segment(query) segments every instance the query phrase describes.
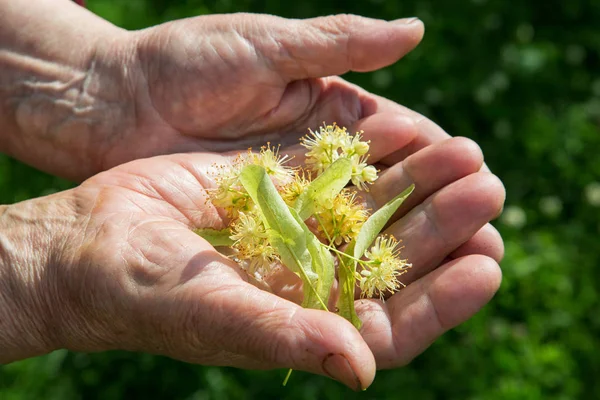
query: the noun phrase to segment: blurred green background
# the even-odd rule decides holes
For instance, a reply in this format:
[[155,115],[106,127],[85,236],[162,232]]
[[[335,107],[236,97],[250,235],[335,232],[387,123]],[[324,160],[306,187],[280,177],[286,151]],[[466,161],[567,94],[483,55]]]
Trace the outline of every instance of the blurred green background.
[[[88,0],[90,9],[120,26],[135,30],[172,19],[202,14],[247,11],[299,18],[344,12],[388,19],[417,15],[427,24],[423,44],[398,64],[374,73],[347,75],[350,80],[425,114],[453,134],[476,139],[483,148],[488,165],[505,183],[508,197],[505,212],[496,223],[506,240],[506,257],[502,264],[505,278],[499,293],[486,308],[472,320],[447,334],[408,367],[379,373],[374,384],[366,393],[354,393],[327,379],[296,372],[287,388],[280,387],[285,371],[260,372],[194,366],[151,355],[123,353],[77,354],[62,351],[0,368],[0,399],[116,399],[120,398],[227,399],[277,398],[286,399],[397,399],[600,399],[600,309],[597,292],[600,287],[600,79],[600,1],[582,0],[515,1],[495,0],[447,1],[424,0],[316,1],[243,0],[187,1],[149,0]],[[10,203],[67,188],[72,184],[37,172],[0,154],[0,203]]]

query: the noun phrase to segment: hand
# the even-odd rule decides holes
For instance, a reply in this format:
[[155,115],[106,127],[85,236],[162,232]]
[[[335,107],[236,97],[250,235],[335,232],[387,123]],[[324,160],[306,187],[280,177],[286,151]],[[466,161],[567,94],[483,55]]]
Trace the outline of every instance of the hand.
[[[228,162],[224,156],[209,153],[172,155],[132,162],[93,177],[74,190],[60,194],[60,215],[51,209],[49,217],[24,218],[23,205],[10,206],[3,217],[31,221],[41,229],[59,218],[68,220],[60,229],[51,229],[41,237],[54,237],[47,267],[13,276],[10,287],[23,289],[14,310],[38,318],[31,332],[44,332],[33,347],[47,351],[58,348],[86,351],[122,349],[162,354],[190,362],[251,368],[290,368],[328,375],[357,390],[371,384],[376,368],[389,368],[406,364],[446,330],[469,318],[492,297],[500,282],[499,266],[492,258],[474,254],[471,246],[456,250],[497,214],[503,203],[504,189],[496,177],[481,171],[482,157],[477,145],[466,139],[456,138],[427,147],[386,171],[373,187],[371,202],[378,206],[413,181],[418,188],[389,229],[407,245],[404,253],[415,266],[406,281],[410,285],[383,303],[378,300],[358,300],[357,307],[364,324],[360,333],[349,323],[333,313],[306,309],[247,283],[245,274],[232,262],[191,231],[192,227],[224,228],[221,214],[206,201],[206,188],[212,185],[206,172],[211,164]],[[488,254],[501,258],[502,241],[495,237],[488,241]],[[374,147],[374,162],[382,157]],[[30,277],[24,282],[19,281],[20,276]]]
[[[60,13],[56,13],[57,3],[51,0],[38,0],[35,9],[8,1],[0,1],[0,46],[5,50],[0,65],[0,150],[45,171],[76,180],[83,180],[99,172],[134,159],[179,152],[244,150],[248,147],[262,145],[267,141],[283,145],[293,143],[311,127],[335,121],[354,130],[361,122],[378,121],[382,129],[366,131],[371,138],[408,130],[425,137],[423,118],[393,103],[375,96],[336,77],[322,78],[350,71],[371,71],[393,63],[417,45],[423,34],[423,24],[417,20],[384,21],[346,15],[305,20],[290,20],[272,16],[244,14],[206,16],[176,21],[137,32],[124,31],[68,1],[60,4]],[[40,31],[54,32],[49,38],[39,36]],[[435,126],[439,134],[436,139],[449,137]]]
[[150,155],[187,151],[237,151],[262,145],[268,141],[284,145],[298,142],[298,138],[325,121],[350,127],[373,116],[389,125],[387,131],[371,131],[366,134],[373,138],[384,135],[388,131],[414,129],[418,117],[336,77],[323,78],[351,71],[372,71],[393,63],[415,47],[423,36],[423,25],[417,18],[388,22],[347,15],[303,20],[291,20],[265,15],[237,14],[205,16],[171,22],[135,33],[114,52],[121,57],[125,56],[129,80],[122,86],[131,87],[133,98],[127,101],[135,105],[135,116],[125,120],[118,133],[119,140],[106,140],[112,146],[104,150],[103,168]]

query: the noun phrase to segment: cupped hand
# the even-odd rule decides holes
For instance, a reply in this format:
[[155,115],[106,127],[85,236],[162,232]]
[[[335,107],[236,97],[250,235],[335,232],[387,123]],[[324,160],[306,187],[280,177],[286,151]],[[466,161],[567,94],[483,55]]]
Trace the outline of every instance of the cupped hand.
[[267,15],[234,14],[205,16],[175,21],[137,32],[129,32],[116,42],[110,41],[112,63],[118,63],[126,80],[119,85],[127,89],[130,116],[125,118],[117,133],[102,144],[101,170],[138,158],[178,152],[243,150],[269,141],[284,145],[294,143],[310,127],[314,129],[325,121],[349,127],[368,117],[384,113],[391,129],[403,129],[408,125],[415,125],[423,118],[403,108],[369,93],[335,76],[351,71],[372,71],[394,63],[420,43],[424,30],[423,24],[417,19],[405,19],[389,22],[350,15],[342,15],[303,20],[293,20]]
[[[52,335],[56,346],[85,351],[98,351],[116,348],[162,354],[189,362],[250,368],[290,368],[328,375],[357,390],[371,385],[376,368],[390,368],[406,364],[448,329],[468,319],[486,303],[497,289],[501,278],[497,262],[502,255],[502,240],[486,223],[497,215],[502,205],[505,191],[496,176],[480,171],[483,160],[479,148],[468,139],[454,138],[418,151],[386,170],[374,185],[367,200],[376,208],[413,182],[417,189],[387,230],[405,241],[404,255],[414,264],[410,275],[403,276],[408,286],[387,300],[359,300],[356,307],[364,324],[360,332],[337,314],[300,308],[297,304],[251,285],[242,269],[192,232],[192,228],[224,228],[224,216],[207,201],[206,189],[212,186],[209,171],[213,163],[227,163],[228,157],[213,153],[179,154],[131,162],[91,178],[68,194],[77,216],[56,264],[52,298],[57,305],[54,316],[62,321]],[[373,161],[380,161],[385,153],[373,146]],[[394,142],[408,141],[414,137],[398,135]],[[390,149],[400,155],[402,145]]]

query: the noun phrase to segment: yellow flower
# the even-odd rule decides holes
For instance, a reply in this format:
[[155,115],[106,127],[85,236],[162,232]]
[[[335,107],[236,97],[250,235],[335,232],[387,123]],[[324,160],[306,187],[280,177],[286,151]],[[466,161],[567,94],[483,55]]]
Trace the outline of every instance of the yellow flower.
[[368,191],[368,187],[367,184],[371,184],[378,178],[377,171],[375,167],[367,164],[365,159],[355,156],[351,159],[352,161],[352,171],[351,180],[354,185],[360,190]]
[[279,156],[279,147],[275,148],[270,146],[269,142],[267,145],[262,147],[259,153],[253,153],[249,152],[250,163],[258,165],[263,167],[268,175],[272,178],[273,182],[276,186],[284,185],[290,182],[294,176],[294,169],[285,165],[290,159],[288,155]]
[[306,175],[303,170],[299,170],[294,176],[291,182],[290,182],[281,188],[279,193],[288,206],[292,206],[298,197],[303,193],[310,183],[310,180],[306,178]]
[[346,145],[344,147],[344,153],[346,157],[351,157],[355,155],[362,156],[367,154],[369,150],[370,146],[368,140],[367,142],[361,141],[362,137],[363,131],[359,131],[353,136],[348,136]]
[[235,241],[232,247],[236,252],[235,256],[242,264],[250,274],[262,276],[270,271],[271,266],[278,258],[275,250],[269,242],[266,228],[263,223],[257,210],[254,209],[248,212],[240,212],[238,219],[231,224],[231,229],[232,233],[230,238]]
[[306,163],[308,167],[319,174],[340,157],[348,158],[352,163],[352,183],[360,190],[368,190],[367,184],[373,183],[377,178],[377,170],[372,166],[367,165],[369,142],[362,141],[362,131],[357,133],[353,136],[348,133],[346,128],[341,128],[334,123],[333,125],[324,125],[316,132],[309,129],[310,134],[301,139],[301,144],[308,149],[306,156]]
[[356,238],[363,224],[368,217],[368,213],[364,206],[357,202],[355,194],[348,189],[344,189],[334,198],[332,204],[328,207],[319,203],[316,213],[317,219],[322,224],[319,224],[318,230],[324,233],[335,245],[339,245],[343,242],[348,242]]
[[241,184],[239,180],[239,176],[241,171],[244,166],[248,165],[249,161],[247,156],[239,154],[229,165],[216,165],[214,173],[212,174],[215,182],[215,187],[208,190],[209,198],[214,205],[225,209],[229,217],[234,218],[240,211],[249,209],[250,198]]
[[340,150],[347,146],[349,135],[346,128],[341,128],[335,124],[329,125],[324,124],[318,131],[313,131],[309,128],[309,134],[301,139],[301,144],[309,150],[306,154],[306,164],[314,171],[321,173],[330,165],[340,157]]
[[238,155],[230,165],[219,165],[215,166],[216,172],[212,175],[215,182],[215,187],[209,190],[209,196],[211,201],[214,205],[225,209],[229,218],[236,218],[240,211],[248,211],[252,205],[251,200],[239,180],[239,176],[243,168],[248,165],[253,164],[259,165],[263,167],[271,178],[276,186],[280,186],[291,182],[295,174],[294,169],[283,165],[289,161],[289,155],[279,156],[279,148],[273,148],[268,144],[262,147],[259,153],[253,153],[250,148],[247,153]]
[[403,285],[397,278],[406,272],[412,266],[404,260],[399,258],[400,251],[397,247],[399,243],[393,236],[379,236],[370,250],[365,252],[367,261],[363,263],[363,269],[355,274],[362,292],[362,297],[373,297],[377,292],[382,300],[386,292],[393,293]]

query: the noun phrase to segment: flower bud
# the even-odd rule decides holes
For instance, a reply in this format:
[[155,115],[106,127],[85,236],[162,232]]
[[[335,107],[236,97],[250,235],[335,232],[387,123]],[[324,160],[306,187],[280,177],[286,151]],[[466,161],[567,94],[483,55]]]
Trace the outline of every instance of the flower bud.
[[377,178],[377,171],[375,167],[369,165],[364,168],[361,172],[361,176],[363,181],[366,182],[374,182]]
[[354,154],[356,154],[360,156],[365,155],[369,150],[370,145],[366,142],[361,141],[357,141],[353,143],[353,148]]

